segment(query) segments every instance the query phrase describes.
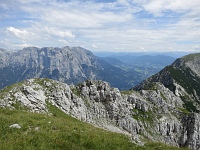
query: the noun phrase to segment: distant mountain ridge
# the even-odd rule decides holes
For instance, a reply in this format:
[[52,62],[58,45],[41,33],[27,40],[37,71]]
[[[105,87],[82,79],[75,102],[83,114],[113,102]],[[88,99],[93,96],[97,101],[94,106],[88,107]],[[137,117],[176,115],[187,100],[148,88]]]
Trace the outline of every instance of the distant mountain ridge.
[[56,80],[70,84],[76,84],[84,81],[88,79],[94,80],[98,79],[110,82],[111,86],[114,86],[122,89],[126,89],[136,84],[133,75],[119,68],[113,66],[102,60],[98,60],[91,52],[83,48],[79,47],[69,47],[68,46],[61,48],[47,47],[39,48],[35,47],[31,47],[25,48],[19,51],[13,52],[9,52],[5,50],[0,50],[0,89],[6,86],[26,79],[35,78],[48,78]]
[[145,79],[157,73],[166,66],[169,65],[175,61],[175,58],[171,57],[172,56],[158,55],[146,55],[146,53],[143,54],[143,56],[141,52],[139,56],[138,57],[136,53],[135,57],[132,53],[132,55],[113,56],[107,57],[99,57],[99,59],[101,59],[113,65],[114,66],[127,71],[128,72],[132,73],[135,78],[136,83],[138,84]]
[[172,91],[178,96],[180,96],[183,101],[185,104],[185,106],[189,111],[200,112],[200,53],[196,53],[198,54],[190,54],[178,59],[173,63],[170,65],[166,67],[158,73],[154,75],[146,80],[145,80],[140,84],[134,87],[133,89],[138,90],[147,89],[151,89],[152,87],[152,83],[156,82],[160,82],[161,83]]

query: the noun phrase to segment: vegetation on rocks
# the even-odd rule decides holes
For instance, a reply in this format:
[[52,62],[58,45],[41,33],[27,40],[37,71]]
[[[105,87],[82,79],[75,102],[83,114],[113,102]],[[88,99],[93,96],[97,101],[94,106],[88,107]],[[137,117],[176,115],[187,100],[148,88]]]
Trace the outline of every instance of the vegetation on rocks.
[[[111,132],[98,128],[86,123],[77,120],[67,115],[54,106],[50,105],[48,107],[53,115],[49,116],[49,115],[34,113],[25,112],[21,110],[0,109],[0,146],[1,150],[13,149],[24,150],[24,149],[29,150],[44,149],[53,150],[57,149],[80,150],[88,149],[103,150],[111,150],[116,149],[120,150],[124,149],[129,150],[143,150],[147,149],[152,150],[156,149],[159,150],[163,150],[180,149],[178,148],[172,147],[159,143],[153,143],[149,142],[144,146],[138,146],[130,142],[129,138],[124,135]],[[9,126],[15,123],[19,124],[21,127],[20,129],[16,128],[12,128]]]
[[[185,62],[180,59],[175,62],[133,89],[138,90],[121,91],[116,88],[112,88],[108,82],[88,80],[76,86],[72,86],[53,80],[39,78],[26,80],[22,83],[11,86],[1,90],[0,97],[0,106],[2,107],[17,110],[2,109],[1,113],[2,131],[3,135],[0,139],[0,143],[6,143],[1,145],[0,149],[12,149],[17,145],[17,149],[27,148],[28,149],[61,149],[154,149],[167,149],[170,147],[157,143],[151,143],[151,141],[156,141],[179,147],[187,147],[193,149],[198,149],[200,133],[198,129],[200,124],[200,114],[198,113],[200,109],[199,101],[200,97],[199,88],[199,77],[198,75],[199,67],[192,62]],[[114,132],[109,132],[79,121],[83,121]],[[43,115],[30,113],[33,112],[43,113]],[[77,120],[70,117],[68,115],[75,117]],[[130,142],[131,141],[140,145],[137,145]],[[28,113],[24,113],[28,108]],[[7,139],[11,139],[11,144]]]

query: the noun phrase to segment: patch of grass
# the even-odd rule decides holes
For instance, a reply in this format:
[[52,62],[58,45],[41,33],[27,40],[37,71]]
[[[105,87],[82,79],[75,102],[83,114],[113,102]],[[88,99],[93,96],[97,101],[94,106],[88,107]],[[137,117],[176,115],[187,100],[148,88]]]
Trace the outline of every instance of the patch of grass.
[[143,150],[170,150],[170,149],[171,148],[171,150],[180,150],[180,149],[185,150],[190,150],[186,148],[183,148],[171,147],[169,146],[162,143],[158,143],[146,142],[148,143],[144,145],[146,146],[143,147]]
[[133,94],[133,90],[122,90],[124,91],[120,91],[120,93],[125,95],[129,95]]
[[44,86],[44,82],[50,82],[50,79],[46,78],[35,78],[34,81],[34,83],[36,83],[40,85],[40,86]]
[[20,87],[24,82],[18,82],[20,83],[13,84],[6,87],[0,90],[0,99],[3,99],[5,95],[5,93],[8,93],[16,87]]
[[[44,88],[50,88],[46,86],[45,83],[46,82],[50,82],[51,84],[51,88],[55,88],[56,90],[57,83],[58,85],[57,81],[54,81],[50,79],[46,78],[35,78],[34,80],[34,84],[38,84]],[[35,90],[37,90],[36,88]]]
[[[52,105],[48,104],[48,107],[53,115],[49,116],[44,114],[26,112],[19,110],[0,109],[0,149],[5,150],[11,149],[24,150],[34,150],[43,149],[54,150],[58,149],[69,150],[106,150],[143,150],[149,149],[150,150],[157,149],[168,150],[175,149],[179,149],[173,147],[167,146],[163,144],[158,144],[148,143],[144,146],[138,146],[130,142],[128,137],[124,135],[111,132],[100,129],[93,126],[89,124],[81,122],[76,119],[69,116]],[[12,128],[8,127],[13,124],[19,124],[21,127],[21,129]]]
[[197,110],[196,105],[195,107],[193,103],[190,99],[189,96],[185,95],[186,96],[181,96],[182,101],[183,100],[185,108],[190,112],[197,112],[198,114],[199,110]]
[[89,108],[90,107],[90,103],[88,99],[82,97],[83,100],[86,107]]
[[24,106],[22,106],[20,102],[17,101],[11,104],[15,109],[19,110],[23,110],[28,111],[30,109],[28,107]]
[[190,114],[191,112],[184,108],[178,107],[179,110],[185,114]]
[[[181,98],[185,104],[185,106],[188,111],[199,112],[193,104],[193,102],[200,104],[200,102],[196,99],[195,95],[200,96],[200,78],[195,74],[193,74],[192,70],[190,68],[186,67],[181,70],[179,69],[175,69],[171,66],[168,66],[167,68],[170,72],[170,73],[174,80],[182,86],[186,91],[186,92],[194,97],[194,101],[191,101],[188,96],[182,96]],[[194,89],[197,92],[195,93],[194,94]],[[175,88],[172,89],[175,90]]]
[[184,60],[187,62],[188,61],[193,61],[195,57],[200,57],[200,53],[193,53],[195,54],[191,54],[184,56]]
[[200,89],[195,87],[200,87],[198,86],[200,86],[200,79],[197,75],[193,74],[192,75],[192,70],[189,68],[183,68],[182,70],[176,69],[175,69],[171,66],[169,66],[168,69],[170,72],[172,76],[175,80],[177,82],[190,94],[194,94],[194,93],[193,89],[195,88],[196,92],[197,95],[200,96]]
[[152,111],[143,112],[143,111],[137,109],[133,109],[133,111],[135,114],[133,116],[134,119],[144,122],[148,123],[151,127],[152,126],[155,118],[155,116]]
[[81,94],[80,90],[79,90],[75,87],[76,88],[71,88],[71,90],[75,95],[80,96]]

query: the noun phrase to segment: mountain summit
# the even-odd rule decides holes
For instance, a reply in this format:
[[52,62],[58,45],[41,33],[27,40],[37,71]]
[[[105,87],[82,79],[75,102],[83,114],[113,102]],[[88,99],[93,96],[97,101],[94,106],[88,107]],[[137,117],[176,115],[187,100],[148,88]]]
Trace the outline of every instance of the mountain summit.
[[142,83],[132,89],[138,90],[145,89],[151,89],[153,83],[158,82],[162,83],[163,85],[172,91],[173,91],[176,96],[180,96],[180,97],[183,101],[185,105],[185,106],[189,111],[198,112],[200,111],[200,53],[196,53],[198,54],[191,54],[183,57],[176,60],[173,64],[166,67],[158,73],[144,81]]

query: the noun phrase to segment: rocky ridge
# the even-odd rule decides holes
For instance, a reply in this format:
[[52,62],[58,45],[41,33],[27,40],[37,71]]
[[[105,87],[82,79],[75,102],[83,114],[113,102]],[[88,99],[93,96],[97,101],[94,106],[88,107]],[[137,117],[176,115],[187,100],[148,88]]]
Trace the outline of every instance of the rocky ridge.
[[158,73],[144,81],[140,84],[133,88],[135,90],[147,89],[151,88],[151,84],[155,82],[159,82],[161,83],[167,88],[172,91],[175,95],[180,97],[184,103],[184,107],[190,111],[199,113],[200,109],[200,87],[199,89],[200,83],[200,54],[191,54],[184,57],[178,59],[171,65],[166,67]]
[[160,83],[152,83],[151,89],[138,91],[128,91],[120,92],[118,88],[113,88],[106,82],[88,80],[76,86],[72,86],[53,80],[39,78],[41,79],[30,79],[20,83],[4,88],[0,93],[0,107],[14,109],[23,109],[28,111],[51,114],[48,109],[48,105],[53,105],[70,115],[82,121],[88,122],[97,126],[116,132],[124,133],[130,136],[132,141],[139,144],[143,144],[145,140],[159,141],[174,146],[185,146],[194,149],[199,149],[199,142],[198,142],[200,134],[199,130],[200,122],[198,122],[199,114],[190,112],[185,109],[182,99]]

